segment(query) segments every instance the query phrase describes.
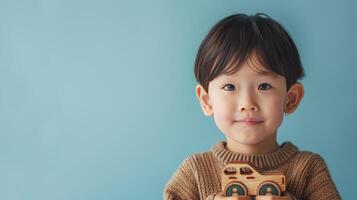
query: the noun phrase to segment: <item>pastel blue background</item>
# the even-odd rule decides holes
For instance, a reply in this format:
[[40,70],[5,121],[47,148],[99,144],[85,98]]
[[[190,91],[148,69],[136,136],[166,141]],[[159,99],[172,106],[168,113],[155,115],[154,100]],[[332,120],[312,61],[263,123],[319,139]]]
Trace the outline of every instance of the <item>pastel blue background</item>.
[[161,0],[144,1],[26,0],[20,1],[0,0],[0,200],[45,200],[138,199],[161,199],[163,187],[185,157],[196,152],[205,151],[218,141],[224,139],[211,118],[204,117],[194,94],[195,81],[193,73],[193,66],[198,47],[202,40],[214,23],[226,16],[239,12],[250,14],[265,12],[285,26],[297,43],[307,75],[302,82],[305,86],[305,97],[296,113],[287,117],[279,130],[279,142],[291,140],[302,149],[317,152],[325,158],[333,178],[344,199],[353,199],[357,165],[355,157],[356,151],[356,91],[357,83],[356,50],[357,42],[356,15],[357,1],[314,1],[306,0],[292,1],[280,0],[258,1],[209,0],[201,1],[175,1]]

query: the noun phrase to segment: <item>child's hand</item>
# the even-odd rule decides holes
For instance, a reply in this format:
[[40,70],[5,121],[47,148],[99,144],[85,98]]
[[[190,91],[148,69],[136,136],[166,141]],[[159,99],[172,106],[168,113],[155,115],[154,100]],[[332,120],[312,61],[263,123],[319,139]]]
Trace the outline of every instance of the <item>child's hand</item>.
[[221,193],[215,196],[214,199],[215,200],[251,200],[251,197],[249,196],[240,196],[236,195],[232,194],[234,195],[228,197],[224,196],[224,194],[222,191]]
[[284,195],[283,196],[269,195],[256,196],[255,199],[258,200],[294,200],[294,198],[286,191]]

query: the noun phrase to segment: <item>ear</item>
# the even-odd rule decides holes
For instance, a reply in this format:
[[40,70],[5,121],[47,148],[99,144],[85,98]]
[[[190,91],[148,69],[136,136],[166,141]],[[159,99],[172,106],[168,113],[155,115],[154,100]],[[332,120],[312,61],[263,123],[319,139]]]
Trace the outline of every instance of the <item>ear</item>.
[[211,116],[213,113],[208,94],[205,90],[202,85],[198,84],[196,87],[196,95],[198,99],[201,106],[201,108],[203,112],[206,116]]
[[291,86],[288,92],[286,97],[284,111],[289,114],[293,113],[297,108],[299,104],[303,98],[304,94],[304,88],[302,84],[298,82]]

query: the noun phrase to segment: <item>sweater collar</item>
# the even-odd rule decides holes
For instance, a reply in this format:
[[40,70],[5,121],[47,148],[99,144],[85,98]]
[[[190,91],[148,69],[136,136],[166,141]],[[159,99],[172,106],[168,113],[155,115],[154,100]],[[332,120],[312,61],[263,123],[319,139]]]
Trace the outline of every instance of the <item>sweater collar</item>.
[[292,158],[298,151],[298,149],[295,145],[290,142],[285,142],[281,144],[279,149],[271,153],[265,154],[246,154],[235,152],[229,151],[226,146],[226,141],[222,141],[212,146],[212,151],[217,159],[221,168],[225,165],[230,161],[249,161],[257,167],[263,170],[272,170],[276,168]]

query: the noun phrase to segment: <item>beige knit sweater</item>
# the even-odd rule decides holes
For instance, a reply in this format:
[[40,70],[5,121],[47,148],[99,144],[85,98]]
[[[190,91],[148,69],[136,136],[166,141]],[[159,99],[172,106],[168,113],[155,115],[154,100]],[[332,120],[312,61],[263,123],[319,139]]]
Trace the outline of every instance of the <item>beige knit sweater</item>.
[[210,151],[195,154],[187,158],[183,162],[168,182],[165,187],[163,195],[164,200],[213,200],[215,194],[221,192],[221,184],[220,180],[221,170],[226,163],[233,160],[248,161],[252,163],[258,168],[263,171],[279,170],[284,172],[286,176],[286,185],[287,191],[297,199],[312,200],[330,200],[341,199],[340,195],[329,173],[327,166],[322,157],[315,153],[304,151],[299,151],[297,147],[289,141],[282,144],[279,150],[269,154],[252,154],[248,155],[229,151],[226,147],[226,142],[221,141],[213,146]]

